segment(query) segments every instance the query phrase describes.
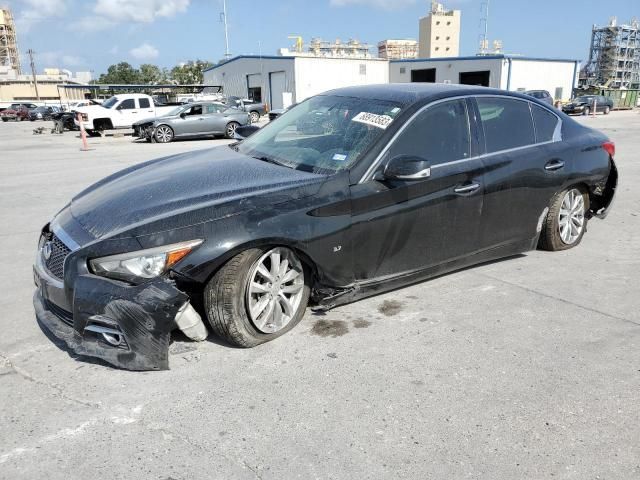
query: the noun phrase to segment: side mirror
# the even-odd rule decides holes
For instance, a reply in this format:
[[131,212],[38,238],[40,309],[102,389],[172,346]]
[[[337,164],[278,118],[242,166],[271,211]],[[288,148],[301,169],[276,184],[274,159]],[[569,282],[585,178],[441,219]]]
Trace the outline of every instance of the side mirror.
[[181,114],[180,112],[180,117],[183,119],[185,119],[187,115],[186,112],[182,112]]
[[430,162],[423,158],[411,155],[400,155],[391,159],[391,160],[384,169],[384,179],[396,180],[413,181],[429,178],[431,174],[431,169]]

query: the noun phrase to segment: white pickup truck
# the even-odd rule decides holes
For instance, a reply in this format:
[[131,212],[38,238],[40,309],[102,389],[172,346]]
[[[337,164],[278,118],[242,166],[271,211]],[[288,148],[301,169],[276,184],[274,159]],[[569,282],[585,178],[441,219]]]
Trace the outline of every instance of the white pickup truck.
[[[156,106],[152,98],[144,94],[120,94],[107,99],[100,105],[91,105],[74,109],[74,111],[81,114],[82,123],[88,134],[97,134],[105,130],[118,129],[129,129],[135,123],[141,120],[165,115],[172,110],[176,108],[175,105],[169,106]],[[75,122],[76,126],[80,126],[76,117]]]

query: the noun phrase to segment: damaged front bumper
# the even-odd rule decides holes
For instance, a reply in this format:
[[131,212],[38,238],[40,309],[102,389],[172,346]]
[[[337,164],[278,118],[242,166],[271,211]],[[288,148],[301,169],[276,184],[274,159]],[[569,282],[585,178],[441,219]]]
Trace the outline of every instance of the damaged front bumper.
[[33,298],[36,316],[40,325],[64,343],[75,354],[98,358],[114,366],[129,370],[165,370],[169,368],[168,353],[171,331],[177,327],[194,340],[204,340],[208,334],[199,314],[192,307],[186,294],[178,289],[173,281],[163,277],[138,285],[131,285],[90,274],[79,275],[74,279],[70,295],[71,301],[63,283],[49,273],[38,256],[34,270],[34,278],[37,288]]

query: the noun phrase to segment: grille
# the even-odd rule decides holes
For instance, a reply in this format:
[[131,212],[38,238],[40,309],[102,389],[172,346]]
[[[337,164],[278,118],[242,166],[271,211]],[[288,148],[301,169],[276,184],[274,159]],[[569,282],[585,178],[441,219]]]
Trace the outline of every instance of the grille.
[[71,251],[56,235],[52,235],[50,242],[51,242],[51,254],[48,260],[45,258],[45,264],[48,270],[56,277],[63,280],[64,268],[64,262],[67,256]]

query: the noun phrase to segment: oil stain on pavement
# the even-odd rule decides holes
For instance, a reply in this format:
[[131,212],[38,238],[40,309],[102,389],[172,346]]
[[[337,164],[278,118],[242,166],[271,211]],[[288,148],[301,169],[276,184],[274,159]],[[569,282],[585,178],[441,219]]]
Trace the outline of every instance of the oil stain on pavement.
[[378,311],[386,316],[393,316],[399,313],[402,309],[403,305],[401,302],[394,300],[386,300],[378,307]]
[[346,321],[332,320],[333,321],[323,319],[316,322],[313,326],[311,330],[311,335],[316,335],[322,337],[331,337],[336,338],[344,335],[348,333],[348,327]]

